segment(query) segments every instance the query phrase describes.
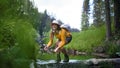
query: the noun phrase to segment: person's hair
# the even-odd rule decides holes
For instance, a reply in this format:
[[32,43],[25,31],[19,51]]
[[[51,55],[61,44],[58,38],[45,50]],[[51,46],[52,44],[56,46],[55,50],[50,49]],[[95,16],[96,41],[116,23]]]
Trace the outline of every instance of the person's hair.
[[57,29],[60,30],[61,30],[60,25],[57,25]]

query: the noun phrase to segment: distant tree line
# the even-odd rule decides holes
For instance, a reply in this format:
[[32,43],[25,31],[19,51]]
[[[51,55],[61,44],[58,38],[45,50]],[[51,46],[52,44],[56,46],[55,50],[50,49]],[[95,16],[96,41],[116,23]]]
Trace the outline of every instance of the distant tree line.
[[[82,28],[80,29],[84,30],[88,29],[91,25],[89,23],[89,18],[90,16],[88,15],[92,14],[93,18],[93,21],[92,26],[99,27],[103,25],[106,25],[106,40],[110,40],[114,35],[118,35],[119,38],[120,34],[119,36],[120,32],[120,11],[119,13],[120,9],[119,10],[120,6],[120,1],[118,0],[93,0],[93,2],[91,6],[90,4],[90,0],[84,0],[83,5],[82,20],[81,25],[82,23]],[[93,8],[93,10],[90,9],[90,6],[94,7]],[[91,10],[93,13],[90,13]],[[112,30],[113,29],[115,30]]]

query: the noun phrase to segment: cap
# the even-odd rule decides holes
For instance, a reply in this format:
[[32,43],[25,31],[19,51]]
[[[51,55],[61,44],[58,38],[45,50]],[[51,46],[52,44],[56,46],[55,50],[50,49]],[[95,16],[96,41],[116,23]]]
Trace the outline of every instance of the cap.
[[56,24],[61,25],[61,23],[59,21],[55,20],[54,21],[53,19],[52,24]]

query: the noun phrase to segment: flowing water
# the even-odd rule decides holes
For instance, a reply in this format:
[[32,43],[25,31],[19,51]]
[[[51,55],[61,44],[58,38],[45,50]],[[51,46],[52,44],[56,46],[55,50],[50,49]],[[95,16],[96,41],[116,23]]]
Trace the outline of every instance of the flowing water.
[[77,60],[71,60],[67,63],[65,63],[61,61],[60,63],[56,63],[55,60],[44,61],[38,60],[37,63],[37,68],[77,68],[82,66],[80,65],[84,66],[85,65],[79,63],[83,61]]
[[120,58],[116,59],[95,59],[81,60],[71,60],[67,63],[65,63],[61,61],[60,63],[56,63],[55,60],[50,60],[46,61],[42,60],[37,60],[36,65],[37,63],[36,67],[39,68],[120,68]]

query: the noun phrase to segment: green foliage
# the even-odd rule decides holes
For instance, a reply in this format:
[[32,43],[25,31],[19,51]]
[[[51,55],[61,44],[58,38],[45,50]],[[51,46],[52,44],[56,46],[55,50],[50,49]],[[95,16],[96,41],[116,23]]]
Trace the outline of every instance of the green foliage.
[[110,48],[106,51],[110,56],[114,56],[118,50],[117,46],[113,45],[109,45],[108,48]]
[[[38,12],[37,8],[35,8],[30,0],[0,0],[0,68],[29,68],[29,64],[33,61],[30,60],[36,60],[36,55],[39,48],[38,45],[35,40],[37,33],[36,31],[38,31],[38,27],[40,27],[40,24],[44,16],[44,14]],[[49,22],[49,20],[46,21]]]
[[36,58],[34,57],[35,55],[34,56],[35,50],[35,37],[36,33],[32,26],[30,25],[32,24],[30,24],[26,21],[27,22],[20,20],[19,19],[15,25],[14,32],[15,32],[16,40],[15,44],[20,47],[20,50],[19,55],[21,55],[17,57],[30,58],[28,59]]
[[116,41],[106,41],[108,42],[104,42],[103,45],[105,49],[106,54],[110,55],[110,57],[114,57],[116,54],[116,53],[120,51],[119,49],[120,47],[114,42]]
[[86,15],[83,11],[82,16],[82,23],[81,21],[82,28],[80,29],[85,30],[87,30],[89,27],[89,23],[88,19],[89,19],[87,15],[87,13]]
[[0,44],[1,42],[0,47],[0,66],[2,66],[4,68],[4,66],[9,66],[14,67],[15,64],[18,68],[20,66],[18,65],[24,66],[23,64],[19,64],[19,61],[16,60],[21,59],[21,63],[26,63],[24,62],[28,63],[26,65],[30,63],[30,60],[32,60],[36,59],[37,49],[37,42],[36,44],[35,39],[37,34],[35,33],[37,33],[30,23],[27,23],[30,21],[26,21],[22,19],[17,19],[13,18],[15,19],[6,19],[6,22],[5,20],[2,24],[1,22],[2,26],[0,28]]
[[93,14],[92,12],[93,16],[93,25],[97,27],[98,27],[104,24],[105,20],[105,7],[104,0],[93,0],[93,5],[94,3],[93,10]]
[[90,9],[89,0],[84,0],[83,5],[82,17],[81,26],[82,28],[80,29],[84,30],[88,29],[89,25],[89,19],[90,11],[89,13]]

